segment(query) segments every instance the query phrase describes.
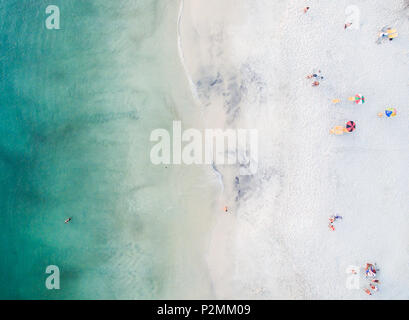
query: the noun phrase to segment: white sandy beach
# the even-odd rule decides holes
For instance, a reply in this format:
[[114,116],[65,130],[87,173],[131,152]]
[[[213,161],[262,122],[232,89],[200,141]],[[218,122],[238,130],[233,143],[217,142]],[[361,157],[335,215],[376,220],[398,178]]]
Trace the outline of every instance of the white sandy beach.
[[[218,0],[183,0],[179,18],[179,51],[186,73],[186,80],[202,116],[201,128],[256,128],[259,133],[259,157],[258,172],[253,176],[240,176],[240,184],[233,184],[238,168],[221,168],[224,188],[214,206],[215,224],[212,228],[205,255],[215,298],[231,299],[409,299],[409,276],[407,272],[409,260],[409,142],[409,106],[409,12],[403,0],[316,1]],[[376,262],[379,267],[380,291],[369,297],[362,290],[366,283],[362,278],[359,290],[346,288],[347,270],[350,265],[363,267],[368,262]],[[360,12],[359,28],[343,30],[348,5],[357,5]],[[385,25],[395,27],[400,35],[395,41],[376,44],[377,33]],[[341,136],[329,135],[329,129],[336,125],[342,125],[351,119],[358,125],[355,132]],[[305,75],[320,69],[325,78],[318,87],[313,87]],[[357,93],[365,94],[366,104],[354,105],[346,99]],[[398,115],[394,118],[376,117],[387,107],[396,107]],[[336,232],[331,232],[328,227],[328,217],[337,214],[344,218],[335,224]],[[222,204],[233,209],[227,215],[220,209]],[[336,105],[330,102],[338,97],[344,101]],[[306,5],[312,7],[306,15],[302,12]]]

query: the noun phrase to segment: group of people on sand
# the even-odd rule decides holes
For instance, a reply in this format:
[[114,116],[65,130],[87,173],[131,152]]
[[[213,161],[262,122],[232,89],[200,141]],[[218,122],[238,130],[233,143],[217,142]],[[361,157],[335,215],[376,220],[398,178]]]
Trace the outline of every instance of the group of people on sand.
[[[377,276],[379,269],[376,264],[377,263],[371,264],[373,263],[366,263],[365,267],[364,268],[364,275],[366,280],[368,281],[367,286],[364,287],[363,290],[366,294],[371,295],[372,295],[378,291],[379,291],[379,287],[377,286],[381,283],[380,282],[377,278]],[[358,271],[354,269],[350,269],[351,273],[357,275]]]
[[[379,270],[375,264],[367,263],[364,268],[365,278],[368,282],[368,285],[363,288],[364,292],[369,295],[372,295],[380,289],[378,288],[379,282],[377,275]],[[384,40],[393,41],[398,35],[397,30],[389,27],[384,27],[378,35],[377,43],[379,44]],[[345,126],[337,126],[329,130],[331,134],[341,135],[347,132],[353,132],[356,127],[355,122],[351,121],[348,121]],[[322,75],[321,70],[308,74],[306,78],[312,80],[312,86],[317,87],[324,78]],[[384,110],[384,112],[378,112],[378,117],[386,117],[388,118],[395,117],[397,113],[395,108],[389,107]],[[328,226],[331,231],[335,231],[335,223],[343,218],[342,216],[336,215],[329,216],[329,222]],[[348,98],[348,100],[356,104],[365,104],[365,97],[361,94],[356,94],[356,95]],[[345,22],[344,29],[350,28],[353,22]],[[342,99],[333,99],[332,103],[340,103]],[[310,9],[310,7],[305,7],[303,11],[306,14]],[[358,274],[357,270],[352,270],[352,274]]]
[[[377,42],[378,44],[382,42],[382,41],[386,39],[390,41],[391,41],[398,37],[398,33],[396,29],[386,26],[381,29],[382,30],[378,33],[378,37]],[[349,20],[344,22],[344,28],[345,30],[349,28],[353,25],[354,21]],[[304,7],[303,11],[305,15],[308,11],[309,13],[310,7],[309,6],[305,7]]]
[[369,282],[369,288],[364,288],[365,293],[369,295],[371,295],[379,290],[378,285],[380,283],[379,280],[375,277],[377,277],[377,273],[379,270],[376,265],[377,264],[366,263],[365,270],[365,274],[366,278]]
[[307,79],[311,79],[313,80],[312,85],[313,87],[318,86],[319,86],[320,82],[325,78],[321,75],[321,70],[318,70],[318,72],[307,75]]
[[[391,41],[398,37],[398,33],[396,29],[389,27],[383,27],[378,34],[377,44],[379,44],[386,39]],[[345,133],[352,132],[356,129],[356,125],[354,121],[349,121],[344,125],[340,125],[333,127],[330,131],[331,134],[339,135],[343,135]],[[321,73],[321,69],[316,72],[314,72],[306,76],[306,78],[312,80],[312,86],[317,87],[324,78]],[[384,111],[377,114],[379,118],[383,117],[390,118],[397,116],[397,110],[393,107],[387,107]],[[355,94],[357,95],[348,98],[348,100],[353,102],[357,104],[361,104],[365,103],[365,98],[360,94]],[[345,22],[344,29],[349,28],[352,24],[352,22]],[[303,10],[305,15],[310,9],[310,7],[305,7]],[[342,99],[333,99],[332,102],[335,103],[340,103]]]
[[328,226],[331,231],[335,231],[334,223],[338,220],[341,220],[342,218],[342,216],[337,215],[333,215],[331,216],[330,216],[329,220],[329,224]]

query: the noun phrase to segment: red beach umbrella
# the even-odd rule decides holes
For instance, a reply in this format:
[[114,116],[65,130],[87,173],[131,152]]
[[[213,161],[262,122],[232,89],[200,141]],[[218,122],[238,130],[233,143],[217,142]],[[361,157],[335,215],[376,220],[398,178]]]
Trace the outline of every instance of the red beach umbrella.
[[346,125],[346,128],[348,132],[352,132],[356,129],[356,125],[354,121],[348,121]]

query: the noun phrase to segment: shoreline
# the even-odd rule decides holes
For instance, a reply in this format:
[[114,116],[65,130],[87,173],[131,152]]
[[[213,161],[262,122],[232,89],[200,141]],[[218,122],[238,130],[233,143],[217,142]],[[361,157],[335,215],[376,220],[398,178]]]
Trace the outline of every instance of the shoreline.
[[[217,82],[217,73],[213,72],[214,62],[220,64],[217,51],[207,55],[207,41],[217,45],[215,39],[223,27],[225,11],[215,9],[221,4],[216,1],[205,2],[187,2],[181,0],[178,25],[178,43],[180,51],[180,58],[194,98],[198,109],[202,116],[200,126],[207,128],[222,128],[231,127],[227,122],[229,117],[226,113],[223,100],[219,96],[220,92],[216,92],[212,98],[206,99],[212,82]],[[219,182],[220,188],[212,206],[211,213],[212,219],[211,228],[206,238],[205,250],[204,254],[210,275],[214,295],[216,299],[220,298],[224,286],[230,290],[232,284],[226,285],[226,280],[229,281],[232,266],[231,261],[232,257],[226,254],[231,238],[236,235],[235,220],[236,203],[232,200],[236,197],[234,193],[234,180],[238,173],[238,168],[231,168],[227,166],[213,166],[203,170],[210,172]],[[197,16],[206,17],[202,22],[197,23]],[[228,0],[229,4],[223,3],[224,8],[228,9],[232,2]],[[223,211],[224,205],[228,207],[228,214]],[[206,73],[203,79],[202,72],[209,67]],[[219,11],[219,15],[213,14]],[[211,16],[210,21],[206,19]]]

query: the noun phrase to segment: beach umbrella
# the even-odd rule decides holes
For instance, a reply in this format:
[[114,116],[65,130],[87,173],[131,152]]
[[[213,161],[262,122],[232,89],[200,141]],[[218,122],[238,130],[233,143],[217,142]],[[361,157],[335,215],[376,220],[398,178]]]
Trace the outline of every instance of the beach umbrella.
[[356,94],[354,98],[355,103],[358,104],[364,104],[365,102],[365,98],[364,96],[360,94]]
[[395,117],[397,113],[395,108],[387,108],[385,111],[385,115],[388,117]]
[[356,128],[355,122],[351,121],[348,121],[346,125],[346,128],[348,132],[353,132]]
[[348,98],[348,100],[356,103],[357,104],[361,104],[365,103],[365,97],[361,94],[355,94],[357,95]]

